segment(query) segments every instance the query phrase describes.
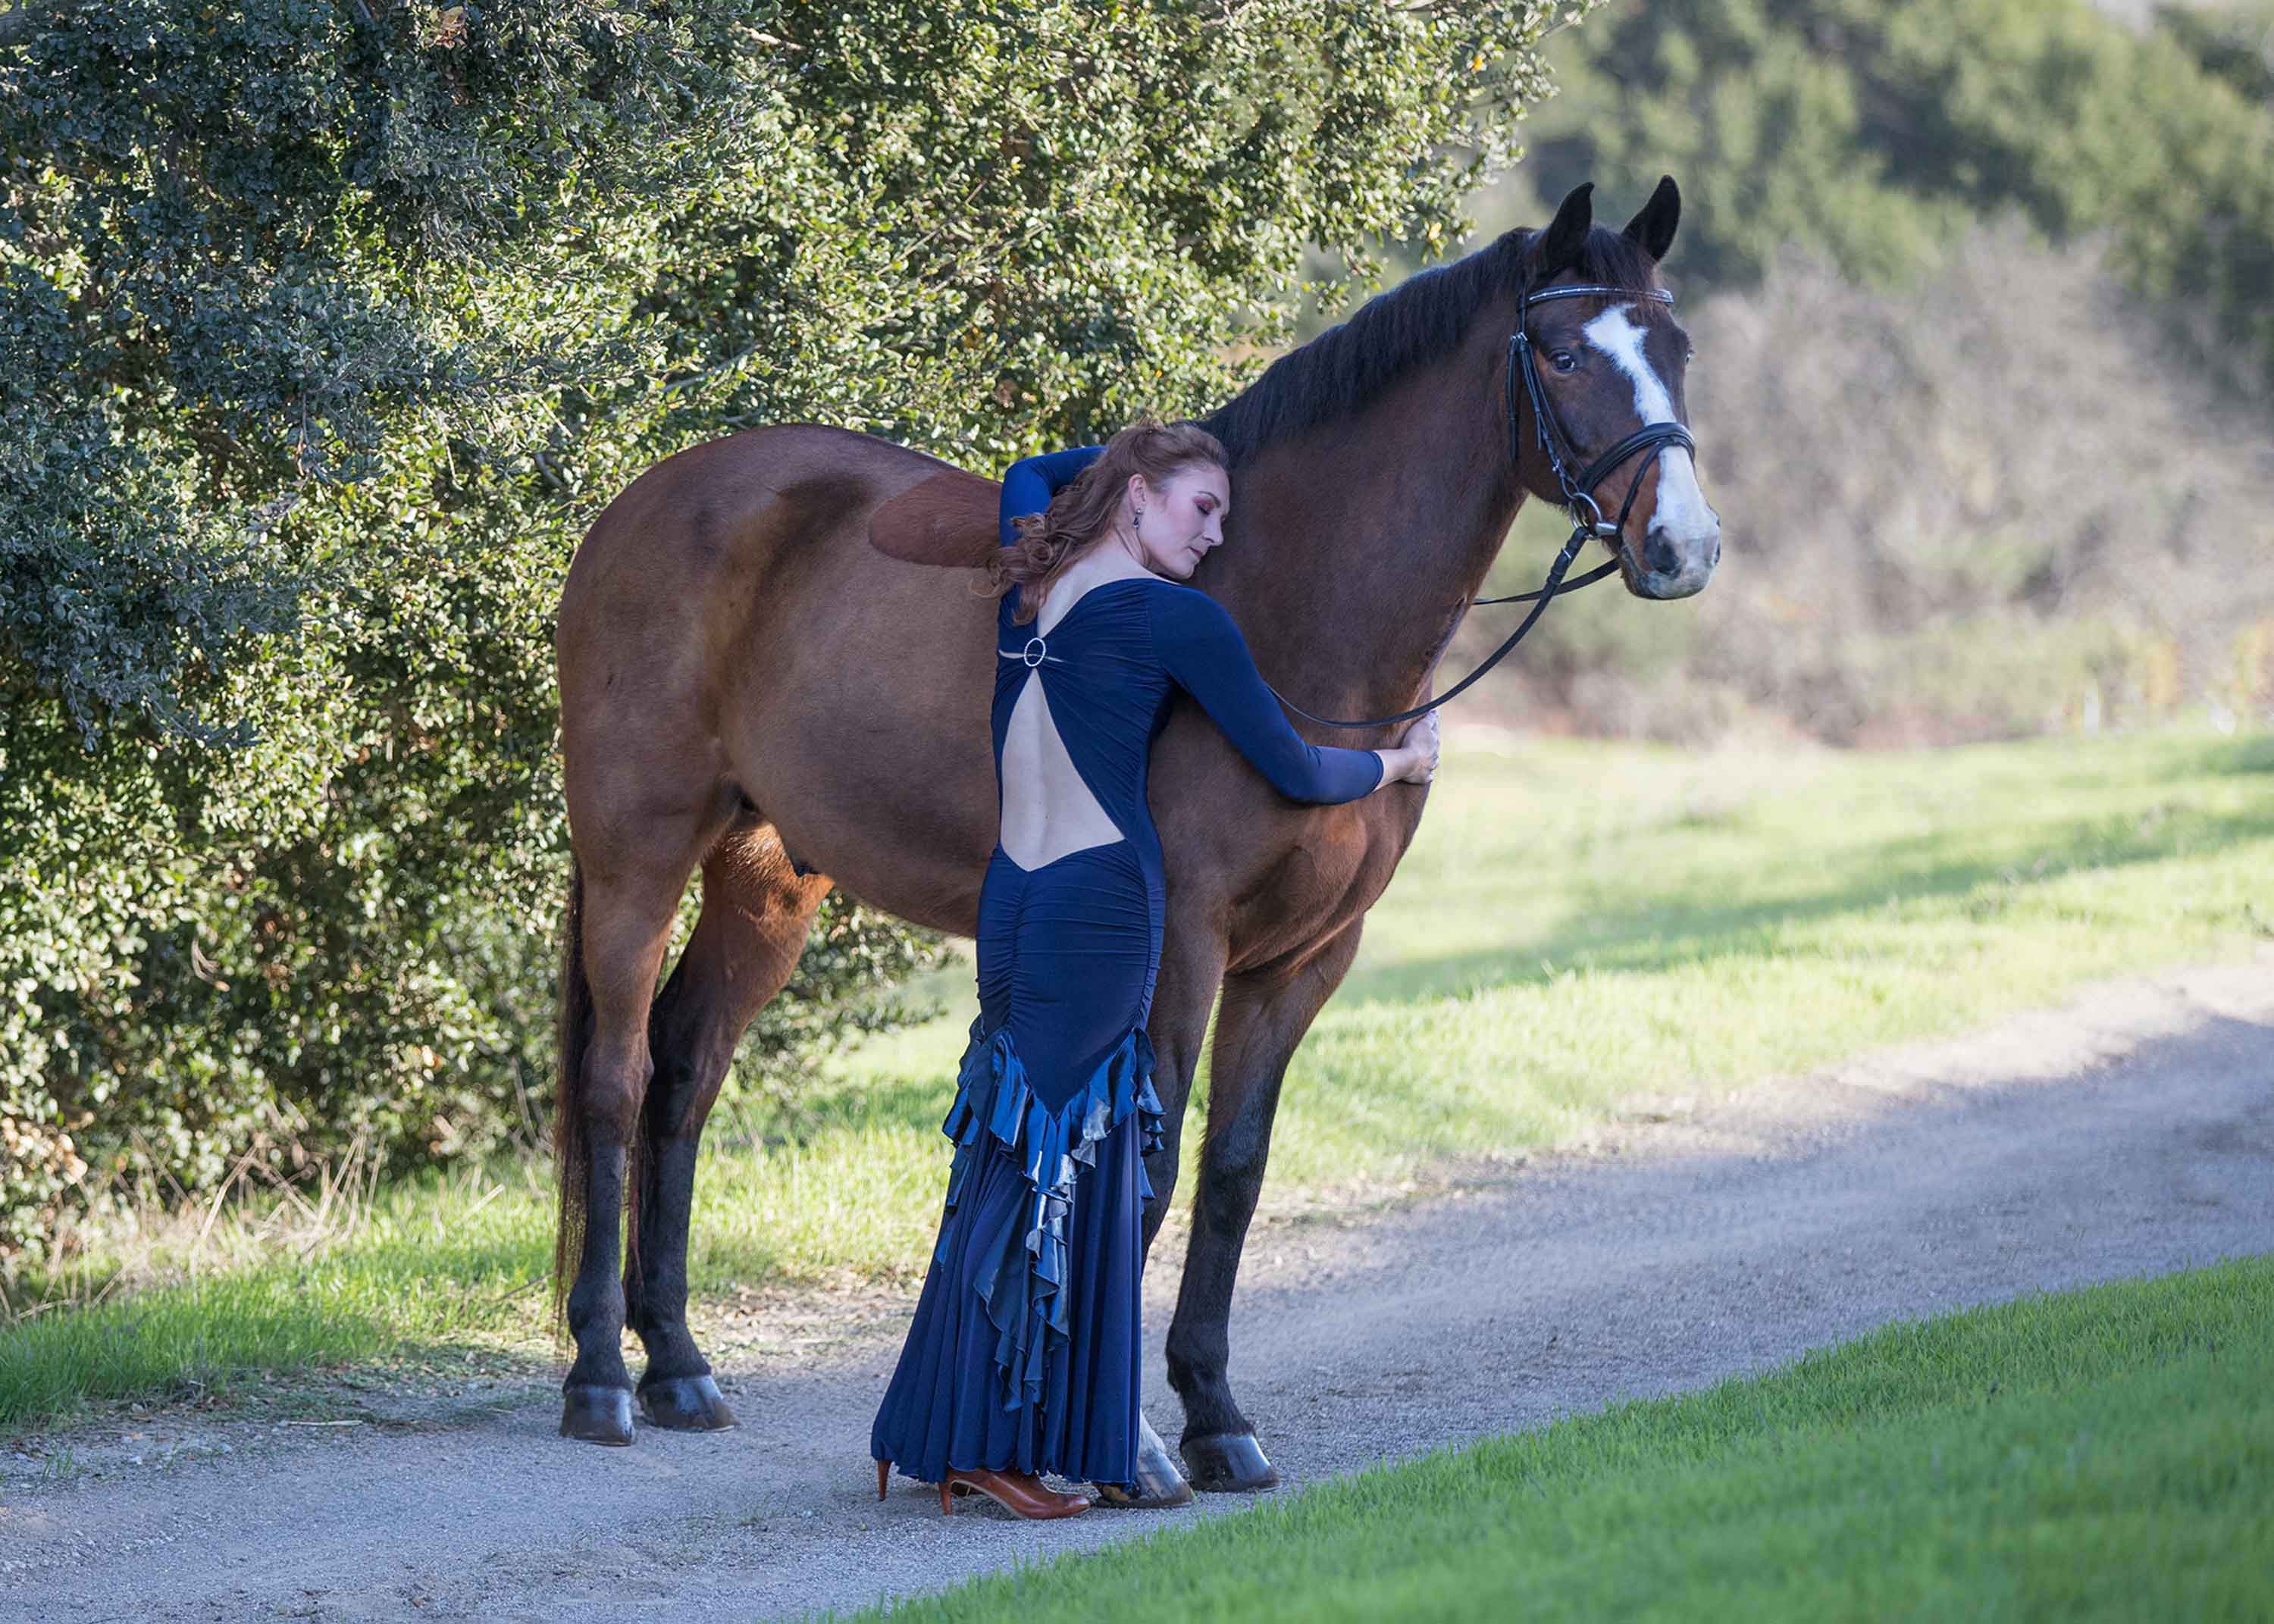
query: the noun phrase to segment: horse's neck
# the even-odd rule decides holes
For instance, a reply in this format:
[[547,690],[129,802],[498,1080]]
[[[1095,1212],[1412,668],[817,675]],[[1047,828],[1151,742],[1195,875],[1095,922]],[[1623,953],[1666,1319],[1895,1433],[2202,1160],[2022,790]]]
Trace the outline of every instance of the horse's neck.
[[1227,567],[1209,585],[1244,627],[1261,672],[1293,702],[1329,715],[1376,715],[1411,705],[1488,571],[1520,501],[1494,397],[1453,385],[1453,363],[1390,392],[1368,410],[1264,449],[1240,470],[1234,496],[1251,521],[1216,560]]

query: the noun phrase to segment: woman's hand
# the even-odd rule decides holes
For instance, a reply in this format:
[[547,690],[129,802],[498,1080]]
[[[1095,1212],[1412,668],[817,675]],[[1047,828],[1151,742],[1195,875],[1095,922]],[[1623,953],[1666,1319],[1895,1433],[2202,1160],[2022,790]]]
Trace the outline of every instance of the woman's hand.
[[1394,749],[1380,752],[1383,758],[1382,783],[1406,782],[1426,785],[1432,781],[1439,759],[1440,733],[1437,714],[1434,710],[1411,724]]

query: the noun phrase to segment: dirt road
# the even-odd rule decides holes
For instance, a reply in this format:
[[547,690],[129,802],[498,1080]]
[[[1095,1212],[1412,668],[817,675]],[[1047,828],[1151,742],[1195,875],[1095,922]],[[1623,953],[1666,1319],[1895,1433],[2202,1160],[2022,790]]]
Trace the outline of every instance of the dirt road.
[[[1281,1225],[1258,1233],[1233,1321],[1235,1385],[1290,1485],[1630,1395],[1670,1392],[1761,1368],[1889,1321],[2040,1290],[2274,1250],[2274,953],[2248,964],[2105,985],[2064,1009],[1623,1125],[1595,1147],[1538,1162],[1502,1182],[1348,1225]],[[825,1354],[764,1349],[720,1372],[742,1428],[698,1438],[644,1432],[631,1450],[603,1450],[555,1440],[556,1397],[548,1387],[471,1398],[456,1413],[390,1424],[377,1411],[343,1427],[252,1424],[92,1429],[70,1442],[90,1470],[51,1484],[22,1460],[0,1486],[0,1619],[403,1618],[742,1620],[866,1603],[1252,1503],[1217,1496],[1179,1514],[1094,1512],[1068,1524],[1025,1526],[988,1507],[944,1521],[923,1490],[902,1486],[879,1505],[865,1443],[899,1330],[886,1323]],[[1151,1414],[1172,1440],[1179,1417],[1159,1379],[1156,1323]],[[1148,1282],[1149,1304],[1173,1300],[1167,1258]]]

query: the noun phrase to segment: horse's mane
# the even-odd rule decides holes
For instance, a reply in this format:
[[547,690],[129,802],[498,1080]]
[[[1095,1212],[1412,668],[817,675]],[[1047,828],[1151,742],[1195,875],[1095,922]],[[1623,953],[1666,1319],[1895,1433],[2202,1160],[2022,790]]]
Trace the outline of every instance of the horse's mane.
[[[1276,440],[1361,410],[1412,369],[1439,360],[1456,349],[1479,307],[1495,296],[1513,289],[1528,265],[1537,231],[1517,229],[1457,260],[1422,271],[1369,300],[1350,318],[1278,359],[1241,393],[1200,423],[1224,443],[1235,465]],[[1639,244],[1615,230],[1598,226],[1590,229],[1575,269],[1584,279],[1608,285],[1642,289],[1656,286],[1655,264]]]

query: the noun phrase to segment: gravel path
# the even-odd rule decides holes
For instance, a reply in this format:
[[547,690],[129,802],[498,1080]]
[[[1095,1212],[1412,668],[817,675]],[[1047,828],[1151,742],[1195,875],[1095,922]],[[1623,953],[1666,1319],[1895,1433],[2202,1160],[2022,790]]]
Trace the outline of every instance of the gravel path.
[[[1584,1150],[1540,1161],[1511,1177],[1354,1223],[1278,1224],[1258,1232],[1235,1315],[1234,1381],[1277,1465],[1294,1485],[1445,1442],[1762,1368],[1902,1317],[2274,1249],[2274,952],[2250,963],[2102,985],[2074,1004],[1959,1040],[1889,1051],[1811,1077],[1637,1116]],[[867,1427],[897,1345],[897,1324],[877,1325],[825,1352],[760,1349],[720,1372],[742,1428],[695,1438],[644,1431],[629,1451],[562,1443],[551,1388],[397,1425],[281,1426],[272,1422],[91,1429],[71,1442],[91,1470],[68,1482],[0,1478],[0,1618],[71,1620],[395,1617],[616,1620],[653,1606],[675,1620],[747,1619],[862,1604],[1254,1503],[1220,1496],[1174,1515],[1096,1511],[1069,1524],[1030,1526],[969,1503],[950,1522],[914,1486],[876,1501]],[[1163,1388],[1148,1400],[1161,1432],[1174,1440],[1177,1408]],[[1174,1286],[1163,1258],[1147,1300],[1165,1306]]]

